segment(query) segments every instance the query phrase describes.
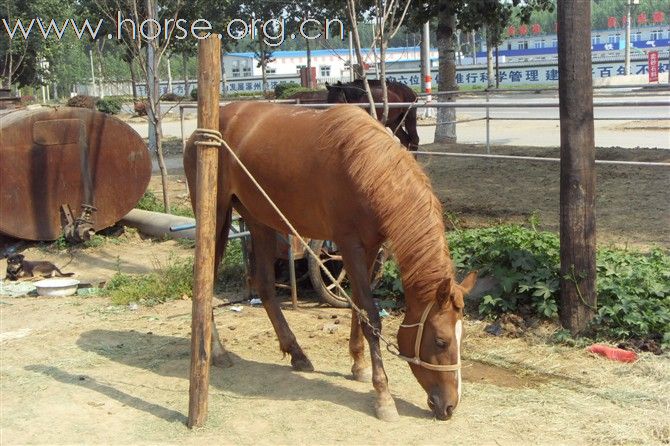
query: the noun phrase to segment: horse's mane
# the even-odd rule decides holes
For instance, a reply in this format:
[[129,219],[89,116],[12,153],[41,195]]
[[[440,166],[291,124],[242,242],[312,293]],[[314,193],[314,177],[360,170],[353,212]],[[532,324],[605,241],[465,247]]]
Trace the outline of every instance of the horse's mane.
[[320,138],[320,146],[332,150],[339,149],[343,155],[343,166],[380,220],[382,233],[389,241],[400,266],[403,282],[406,287],[412,286],[420,299],[432,299],[441,280],[454,274],[445,235],[441,204],[433,192],[429,179],[414,159],[386,130],[380,123],[357,106],[340,105],[323,112],[320,117],[324,130]]

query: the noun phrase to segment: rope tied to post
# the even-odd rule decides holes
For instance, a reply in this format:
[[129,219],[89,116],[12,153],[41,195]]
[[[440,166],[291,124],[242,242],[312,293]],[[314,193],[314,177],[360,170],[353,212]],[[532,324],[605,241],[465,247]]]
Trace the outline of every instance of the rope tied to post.
[[199,128],[194,131],[194,135],[195,135],[201,138],[201,140],[195,142],[195,146],[217,147],[221,147],[223,145],[223,141],[222,136],[220,132],[216,130]]

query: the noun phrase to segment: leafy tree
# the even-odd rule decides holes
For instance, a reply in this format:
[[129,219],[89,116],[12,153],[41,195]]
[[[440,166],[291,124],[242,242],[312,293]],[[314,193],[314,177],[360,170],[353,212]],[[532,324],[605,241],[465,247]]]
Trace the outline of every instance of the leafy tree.
[[[552,0],[465,0],[427,0],[418,7],[412,8],[408,23],[413,29],[418,30],[421,25],[427,21],[437,19],[437,30],[436,34],[439,57],[439,74],[438,91],[456,91],[458,87],[455,80],[456,66],[454,35],[457,29],[468,31],[486,27],[489,42],[495,44],[499,43],[503,32],[510,20],[514,15],[526,23],[530,18],[531,13],[536,10],[551,9],[555,6]],[[438,112],[438,124],[436,128],[435,141],[442,143],[456,142],[455,122],[455,109],[441,108]],[[452,101],[456,99],[452,96],[446,95],[446,101]],[[489,44],[489,49],[494,46]]]
[[[8,29],[13,33],[13,37],[0,39],[0,84],[5,88],[9,88],[12,84],[25,85],[46,85],[50,79],[50,72],[42,62],[53,60],[52,54],[59,45],[59,41],[54,38],[43,39],[35,18],[53,18],[57,20],[68,18],[68,7],[64,7],[56,0],[36,0],[32,1],[16,0],[5,0],[0,6],[0,22],[4,20]],[[48,23],[41,24],[46,28]]]

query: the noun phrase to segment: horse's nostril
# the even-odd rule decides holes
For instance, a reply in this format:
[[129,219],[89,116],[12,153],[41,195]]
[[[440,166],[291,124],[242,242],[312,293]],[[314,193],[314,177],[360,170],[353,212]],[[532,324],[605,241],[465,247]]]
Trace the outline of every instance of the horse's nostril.
[[452,416],[454,408],[455,407],[450,405],[446,407],[445,411],[448,418]]

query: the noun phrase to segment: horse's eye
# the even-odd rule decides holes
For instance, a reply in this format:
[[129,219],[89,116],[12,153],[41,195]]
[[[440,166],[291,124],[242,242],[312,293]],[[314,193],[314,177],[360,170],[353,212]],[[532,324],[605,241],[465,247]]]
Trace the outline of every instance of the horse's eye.
[[443,349],[447,348],[448,344],[445,340],[438,338],[436,338],[435,341],[436,346],[441,349]]

